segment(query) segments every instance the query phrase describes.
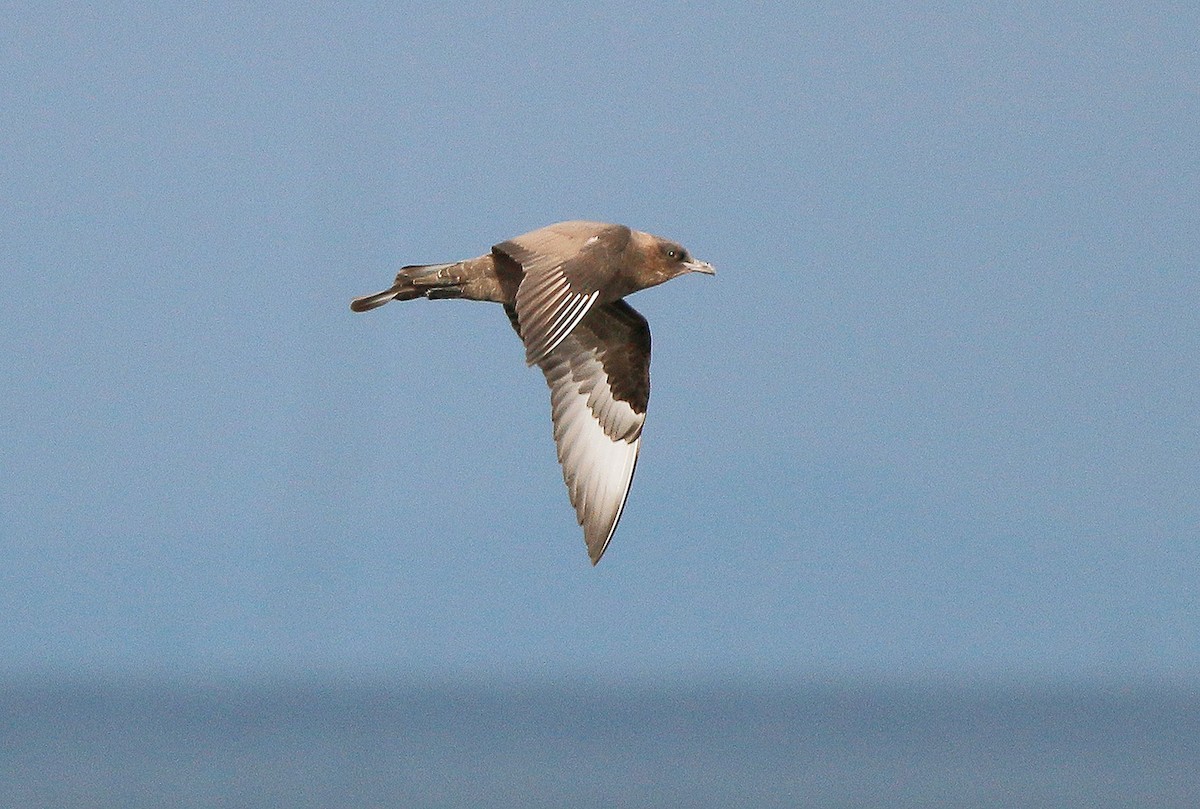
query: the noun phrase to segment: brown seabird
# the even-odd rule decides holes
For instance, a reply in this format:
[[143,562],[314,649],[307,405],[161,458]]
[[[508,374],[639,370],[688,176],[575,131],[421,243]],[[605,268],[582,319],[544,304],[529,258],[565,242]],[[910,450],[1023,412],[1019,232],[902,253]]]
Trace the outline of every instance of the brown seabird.
[[550,387],[554,435],[565,481],[593,564],[600,560],[619,522],[634,474],[649,394],[650,333],[646,320],[623,300],[625,296],[690,272],[715,274],[711,264],[693,259],[681,245],[625,226],[572,220],[550,225],[492,246],[490,253],[455,263],[403,266],[390,289],[351,301],[353,312],[367,311],[393,300],[460,298],[501,303],[525,346],[527,365],[539,365]]

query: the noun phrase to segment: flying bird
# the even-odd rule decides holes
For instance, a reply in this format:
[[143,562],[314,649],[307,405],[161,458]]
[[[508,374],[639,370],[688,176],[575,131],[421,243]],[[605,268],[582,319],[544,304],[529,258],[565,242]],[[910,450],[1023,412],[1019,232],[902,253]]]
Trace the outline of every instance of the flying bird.
[[695,259],[680,244],[621,225],[581,221],[556,223],[494,245],[485,255],[451,263],[404,266],[389,289],[351,301],[352,311],[365,312],[394,300],[457,298],[501,303],[524,345],[526,364],[540,366],[550,389],[554,436],[564,478],[593,566],[602,558],[619,521],[635,471],[649,395],[650,334],[647,321],[623,300],[627,295],[691,272],[715,274],[712,265]]

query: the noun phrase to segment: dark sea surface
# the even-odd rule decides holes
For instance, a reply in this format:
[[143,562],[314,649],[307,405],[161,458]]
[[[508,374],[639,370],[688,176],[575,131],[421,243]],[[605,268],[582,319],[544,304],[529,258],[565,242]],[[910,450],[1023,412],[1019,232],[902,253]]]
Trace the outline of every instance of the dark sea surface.
[[1188,686],[874,686],[829,684],[685,687],[586,684],[509,686],[348,684],[59,685],[22,683],[0,688],[0,807],[601,807],[1113,807],[1200,807],[1200,688]]

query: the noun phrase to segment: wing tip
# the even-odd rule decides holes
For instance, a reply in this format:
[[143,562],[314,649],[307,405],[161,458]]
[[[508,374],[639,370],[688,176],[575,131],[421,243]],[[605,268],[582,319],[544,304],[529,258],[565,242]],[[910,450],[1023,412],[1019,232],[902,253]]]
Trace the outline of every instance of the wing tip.
[[[594,541],[596,538],[586,536],[588,532],[585,526],[585,540],[592,566],[596,566],[604,555],[609,546],[619,524],[624,511],[624,507],[628,497],[629,488],[627,486],[626,491],[615,516],[606,534],[601,541]],[[633,480],[630,476],[630,485]]]
[[611,539],[611,534],[610,537],[601,544],[598,549],[591,545],[588,546],[589,558],[592,566],[595,567],[604,555]]

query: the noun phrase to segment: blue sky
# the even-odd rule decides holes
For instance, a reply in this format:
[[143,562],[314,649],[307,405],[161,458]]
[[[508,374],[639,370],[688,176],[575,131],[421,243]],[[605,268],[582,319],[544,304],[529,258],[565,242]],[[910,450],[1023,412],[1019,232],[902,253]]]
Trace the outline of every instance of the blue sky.
[[[1200,14],[1188,4],[1038,4],[727,6],[535,3],[450,9],[359,4],[177,7],[9,5],[0,26],[0,289],[4,294],[0,455],[0,674],[603,677],[1196,677],[1200,664]],[[497,306],[424,300],[355,317],[349,298],[381,288],[401,264],[462,258],[546,223],[575,217],[616,221],[676,239],[719,269],[632,297],[654,330],[653,396],[637,478],[620,528],[601,566],[591,569],[554,457],[547,392]]]

